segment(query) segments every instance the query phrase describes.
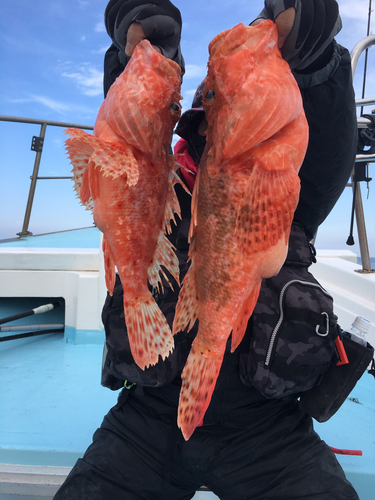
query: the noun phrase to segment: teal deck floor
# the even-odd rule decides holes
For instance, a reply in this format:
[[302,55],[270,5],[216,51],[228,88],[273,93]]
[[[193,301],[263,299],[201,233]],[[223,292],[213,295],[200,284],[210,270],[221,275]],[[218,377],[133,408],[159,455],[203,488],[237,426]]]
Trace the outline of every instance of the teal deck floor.
[[0,419],[0,462],[39,465],[53,465],[72,466],[89,444],[93,433],[101,423],[104,416],[117,399],[117,393],[104,388],[100,384],[102,345],[75,345],[67,343],[63,334],[53,334],[21,340],[8,341],[0,343],[0,378],[1,396]]
[[[26,339],[0,343],[0,376],[1,396],[0,419],[0,462],[5,463],[17,463],[41,465],[73,465],[75,459],[82,454],[91,441],[92,434],[100,424],[106,412],[116,401],[117,393],[101,387],[100,380],[102,345],[77,345],[66,343],[63,334],[53,334]],[[315,425],[317,432],[331,446],[338,448],[362,450],[364,456],[339,456],[340,461],[346,471],[358,474],[372,474],[375,480],[375,379],[366,372],[358,383],[350,396],[354,401],[348,399],[337,413],[327,423]]]
[[[0,343],[0,378],[1,396],[0,419],[0,462],[39,465],[60,465],[71,466],[90,444],[92,435],[111,406],[116,403],[117,393],[101,387],[100,380],[102,345],[75,345],[67,343],[62,334],[53,334],[26,339]],[[358,383],[350,396],[355,401],[347,400],[336,415],[324,424],[315,424],[316,430],[327,444],[336,448],[362,450],[364,456],[337,456],[350,480],[356,485],[375,492],[375,379],[366,372]],[[361,495],[361,500],[368,498]]]
[[[116,403],[117,393],[104,388],[100,384],[101,364],[104,333],[100,332],[95,345],[67,343],[63,334],[46,335],[20,340],[0,342],[0,463],[35,465],[49,465],[72,466],[91,442],[92,436],[110,407]],[[342,407],[329,421],[323,424],[314,423],[317,432],[326,443],[334,448],[362,450],[363,456],[338,455],[338,459],[362,500],[373,500],[375,487],[375,378],[365,373]],[[100,234],[96,227],[82,230],[28,238],[17,241],[0,243],[1,246],[11,246],[70,248],[99,248]],[[12,309],[9,299],[3,298],[0,304],[1,318],[19,311]],[[53,313],[55,322],[63,321],[62,309],[38,317],[38,322],[49,322]],[[24,303],[22,310],[45,303],[44,299],[41,303]],[[37,322],[36,318],[26,318],[18,322],[23,324]]]
[[0,247],[14,247],[37,248],[100,248],[100,231],[95,227],[91,228],[86,228],[42,235],[38,235],[15,239],[7,241],[0,241]]

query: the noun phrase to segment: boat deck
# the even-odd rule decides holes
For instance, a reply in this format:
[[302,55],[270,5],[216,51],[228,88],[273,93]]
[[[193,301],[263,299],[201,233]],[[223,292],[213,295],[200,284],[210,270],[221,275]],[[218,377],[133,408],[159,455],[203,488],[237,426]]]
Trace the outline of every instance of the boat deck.
[[[0,463],[9,465],[0,467],[0,476],[12,472],[25,473],[25,467],[11,467],[9,463],[24,466],[49,466],[54,475],[58,474],[58,467],[70,468],[83,453],[91,441],[92,434],[100,424],[106,412],[116,402],[117,394],[100,386],[100,377],[102,345],[74,344],[67,343],[63,334],[51,334],[43,336],[6,342],[1,344],[1,361],[0,382],[2,389],[0,420]],[[375,450],[374,427],[375,403],[374,378],[366,372],[339,412],[324,424],[315,423],[315,428],[325,442],[336,448],[362,451],[363,456],[337,456],[348,477],[359,492],[361,500],[370,500],[375,489]],[[69,469],[62,469],[58,477],[62,481]],[[5,494],[13,491],[8,485]],[[40,472],[34,467],[34,475]]]
[[[29,264],[21,262],[18,270],[8,263],[0,269],[0,283],[4,283],[1,277],[6,277],[7,287],[0,286],[0,318],[14,313],[19,301],[26,307],[36,307],[35,301],[47,296],[64,298],[66,306],[45,314],[22,319],[18,323],[50,322],[49,314],[56,322],[65,322],[65,332],[43,335],[29,338],[0,342],[0,377],[1,395],[0,420],[0,500],[19,499],[51,498],[69,470],[91,442],[92,435],[111,406],[116,403],[117,393],[104,388],[100,384],[101,365],[104,334],[99,320],[86,331],[82,329],[83,321],[69,312],[70,302],[65,293],[71,293],[73,280],[63,284],[70,272],[77,278],[76,294],[84,290],[99,297],[96,303],[102,305],[100,261],[95,261],[95,269],[81,270],[82,264],[74,264],[73,254],[98,254],[98,234],[90,229],[95,240],[96,247],[74,235],[84,249],[75,251],[71,239],[65,252],[61,241],[56,244],[70,269],[46,269],[46,263],[39,264],[43,269],[33,269],[33,258]],[[366,372],[336,415],[324,424],[315,423],[316,430],[326,443],[335,448],[362,451],[362,456],[337,455],[347,475],[357,490],[361,500],[372,500],[375,487],[375,406],[374,377]],[[375,325],[374,290],[373,275],[367,280],[356,272],[348,295],[343,296],[344,287],[335,276],[336,267],[345,281],[345,274],[354,268],[351,256],[326,255],[312,271],[327,289],[337,295],[339,316],[345,319],[361,313],[356,304],[350,301],[350,295],[356,295],[357,304],[364,304],[364,311],[371,314],[370,321]],[[33,245],[15,242],[0,244],[1,254],[11,260],[14,247],[24,248],[23,254],[41,253],[46,246],[41,236],[40,247],[34,246],[38,238],[33,238]],[[33,277],[24,286],[28,293],[7,294],[5,289],[14,290],[13,283],[19,272]],[[55,293],[50,289],[46,295],[40,294],[39,283],[44,273],[48,273],[43,287],[53,279],[56,287]],[[217,498],[211,493],[199,491],[195,498],[205,500]],[[87,321],[91,325],[90,311],[86,311]],[[100,315],[100,307],[96,304],[96,316]],[[48,248],[53,247],[49,238]],[[362,302],[360,291],[365,295]],[[85,279],[89,284],[85,289]]]
[[[101,422],[106,412],[116,402],[117,394],[100,386],[100,377],[102,345],[74,344],[67,343],[63,334],[52,334],[31,338],[6,342],[0,344],[1,356],[0,382],[2,389],[0,420],[0,463],[9,465],[0,467],[0,476],[12,471],[25,472],[25,467],[13,467],[8,464],[25,466],[53,466],[50,470],[57,474],[53,467],[71,467],[90,444],[92,435]],[[361,500],[370,500],[375,489],[375,450],[374,427],[375,403],[374,378],[366,372],[337,414],[324,424],[315,423],[315,428],[324,441],[336,448],[362,451],[362,456],[339,455],[338,458],[348,477],[359,492]],[[59,476],[62,481],[69,469],[63,469]],[[38,472],[38,468],[33,468],[34,474]],[[8,485],[7,493],[12,492]]]

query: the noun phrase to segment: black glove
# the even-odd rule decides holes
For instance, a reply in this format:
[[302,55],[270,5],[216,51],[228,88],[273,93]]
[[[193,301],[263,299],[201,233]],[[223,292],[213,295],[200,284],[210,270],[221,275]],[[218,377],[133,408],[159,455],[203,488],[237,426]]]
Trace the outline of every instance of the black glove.
[[265,0],[265,7],[256,19],[270,19],[274,21],[277,16],[282,12],[293,6],[296,10],[296,16],[292,29],[285,42],[281,50],[283,57],[289,64],[291,69],[302,70],[306,68],[316,61],[319,56],[324,52],[332,41],[334,37],[341,29],[342,25],[337,2],[334,0]]
[[123,53],[125,53],[126,39],[126,35],[130,25],[134,22],[139,22],[144,30],[146,37],[152,45],[158,46],[164,56],[177,62],[183,70],[183,59],[179,48],[182,23],[180,11],[168,0],[153,0],[151,4],[148,0],[110,0],[105,11],[105,25],[108,33],[112,40],[114,45]]

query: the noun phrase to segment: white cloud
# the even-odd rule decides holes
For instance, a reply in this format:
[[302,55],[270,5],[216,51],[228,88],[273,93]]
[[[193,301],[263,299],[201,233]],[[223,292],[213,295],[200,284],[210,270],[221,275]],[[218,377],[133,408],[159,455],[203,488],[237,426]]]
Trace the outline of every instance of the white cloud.
[[84,64],[78,71],[69,72],[67,71],[63,72],[62,76],[72,79],[83,94],[89,96],[96,96],[102,94],[103,90],[103,72],[98,70],[94,67],[90,67],[88,64]]
[[87,10],[85,9],[89,6],[89,2],[86,0],[79,0],[79,5],[82,10]]
[[203,66],[191,64],[187,64],[185,68],[185,72],[184,79],[194,78],[198,78],[198,77],[202,79],[206,76],[207,70],[206,66]]
[[17,103],[28,103],[35,102],[41,104],[46,107],[60,114],[64,114],[72,108],[65,103],[49,98],[49,97],[32,94],[30,96],[25,98],[13,99],[12,102]]
[[34,94],[30,94],[24,98],[11,99],[11,102],[17,104],[25,104],[36,103],[41,105],[61,115],[65,116],[69,115],[73,112],[77,114],[82,114],[87,116],[85,117],[91,117],[93,114],[93,109],[90,107],[84,106],[74,103],[70,103],[56,100],[47,96],[40,95]]
[[353,0],[340,0],[339,5],[340,15],[344,18],[354,20],[358,20],[362,21],[367,20],[369,7],[369,0],[356,0],[354,3]]
[[99,33],[103,33],[106,32],[106,29],[103,21],[99,21],[95,26],[95,32]]
[[91,53],[96,54],[105,54],[105,53],[109,47],[109,44],[107,44],[107,45],[95,50],[94,48],[91,52]]

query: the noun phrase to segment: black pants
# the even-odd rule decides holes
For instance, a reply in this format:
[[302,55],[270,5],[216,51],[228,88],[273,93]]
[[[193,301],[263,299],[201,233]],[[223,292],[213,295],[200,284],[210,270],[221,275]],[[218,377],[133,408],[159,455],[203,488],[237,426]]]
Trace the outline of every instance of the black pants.
[[295,403],[264,399],[251,388],[242,385],[237,375],[236,359],[226,355],[222,372],[203,426],[196,429],[189,441],[185,442],[176,424],[176,397],[178,398],[178,385],[164,389],[145,389],[142,395],[134,390],[107,414],[101,427],[95,432],[92,444],[77,463],[53,500],[186,500],[192,498],[199,487],[206,486],[223,500],[358,500],[358,496],[346,478],[332,451],[314,432],[311,419],[299,411]]

